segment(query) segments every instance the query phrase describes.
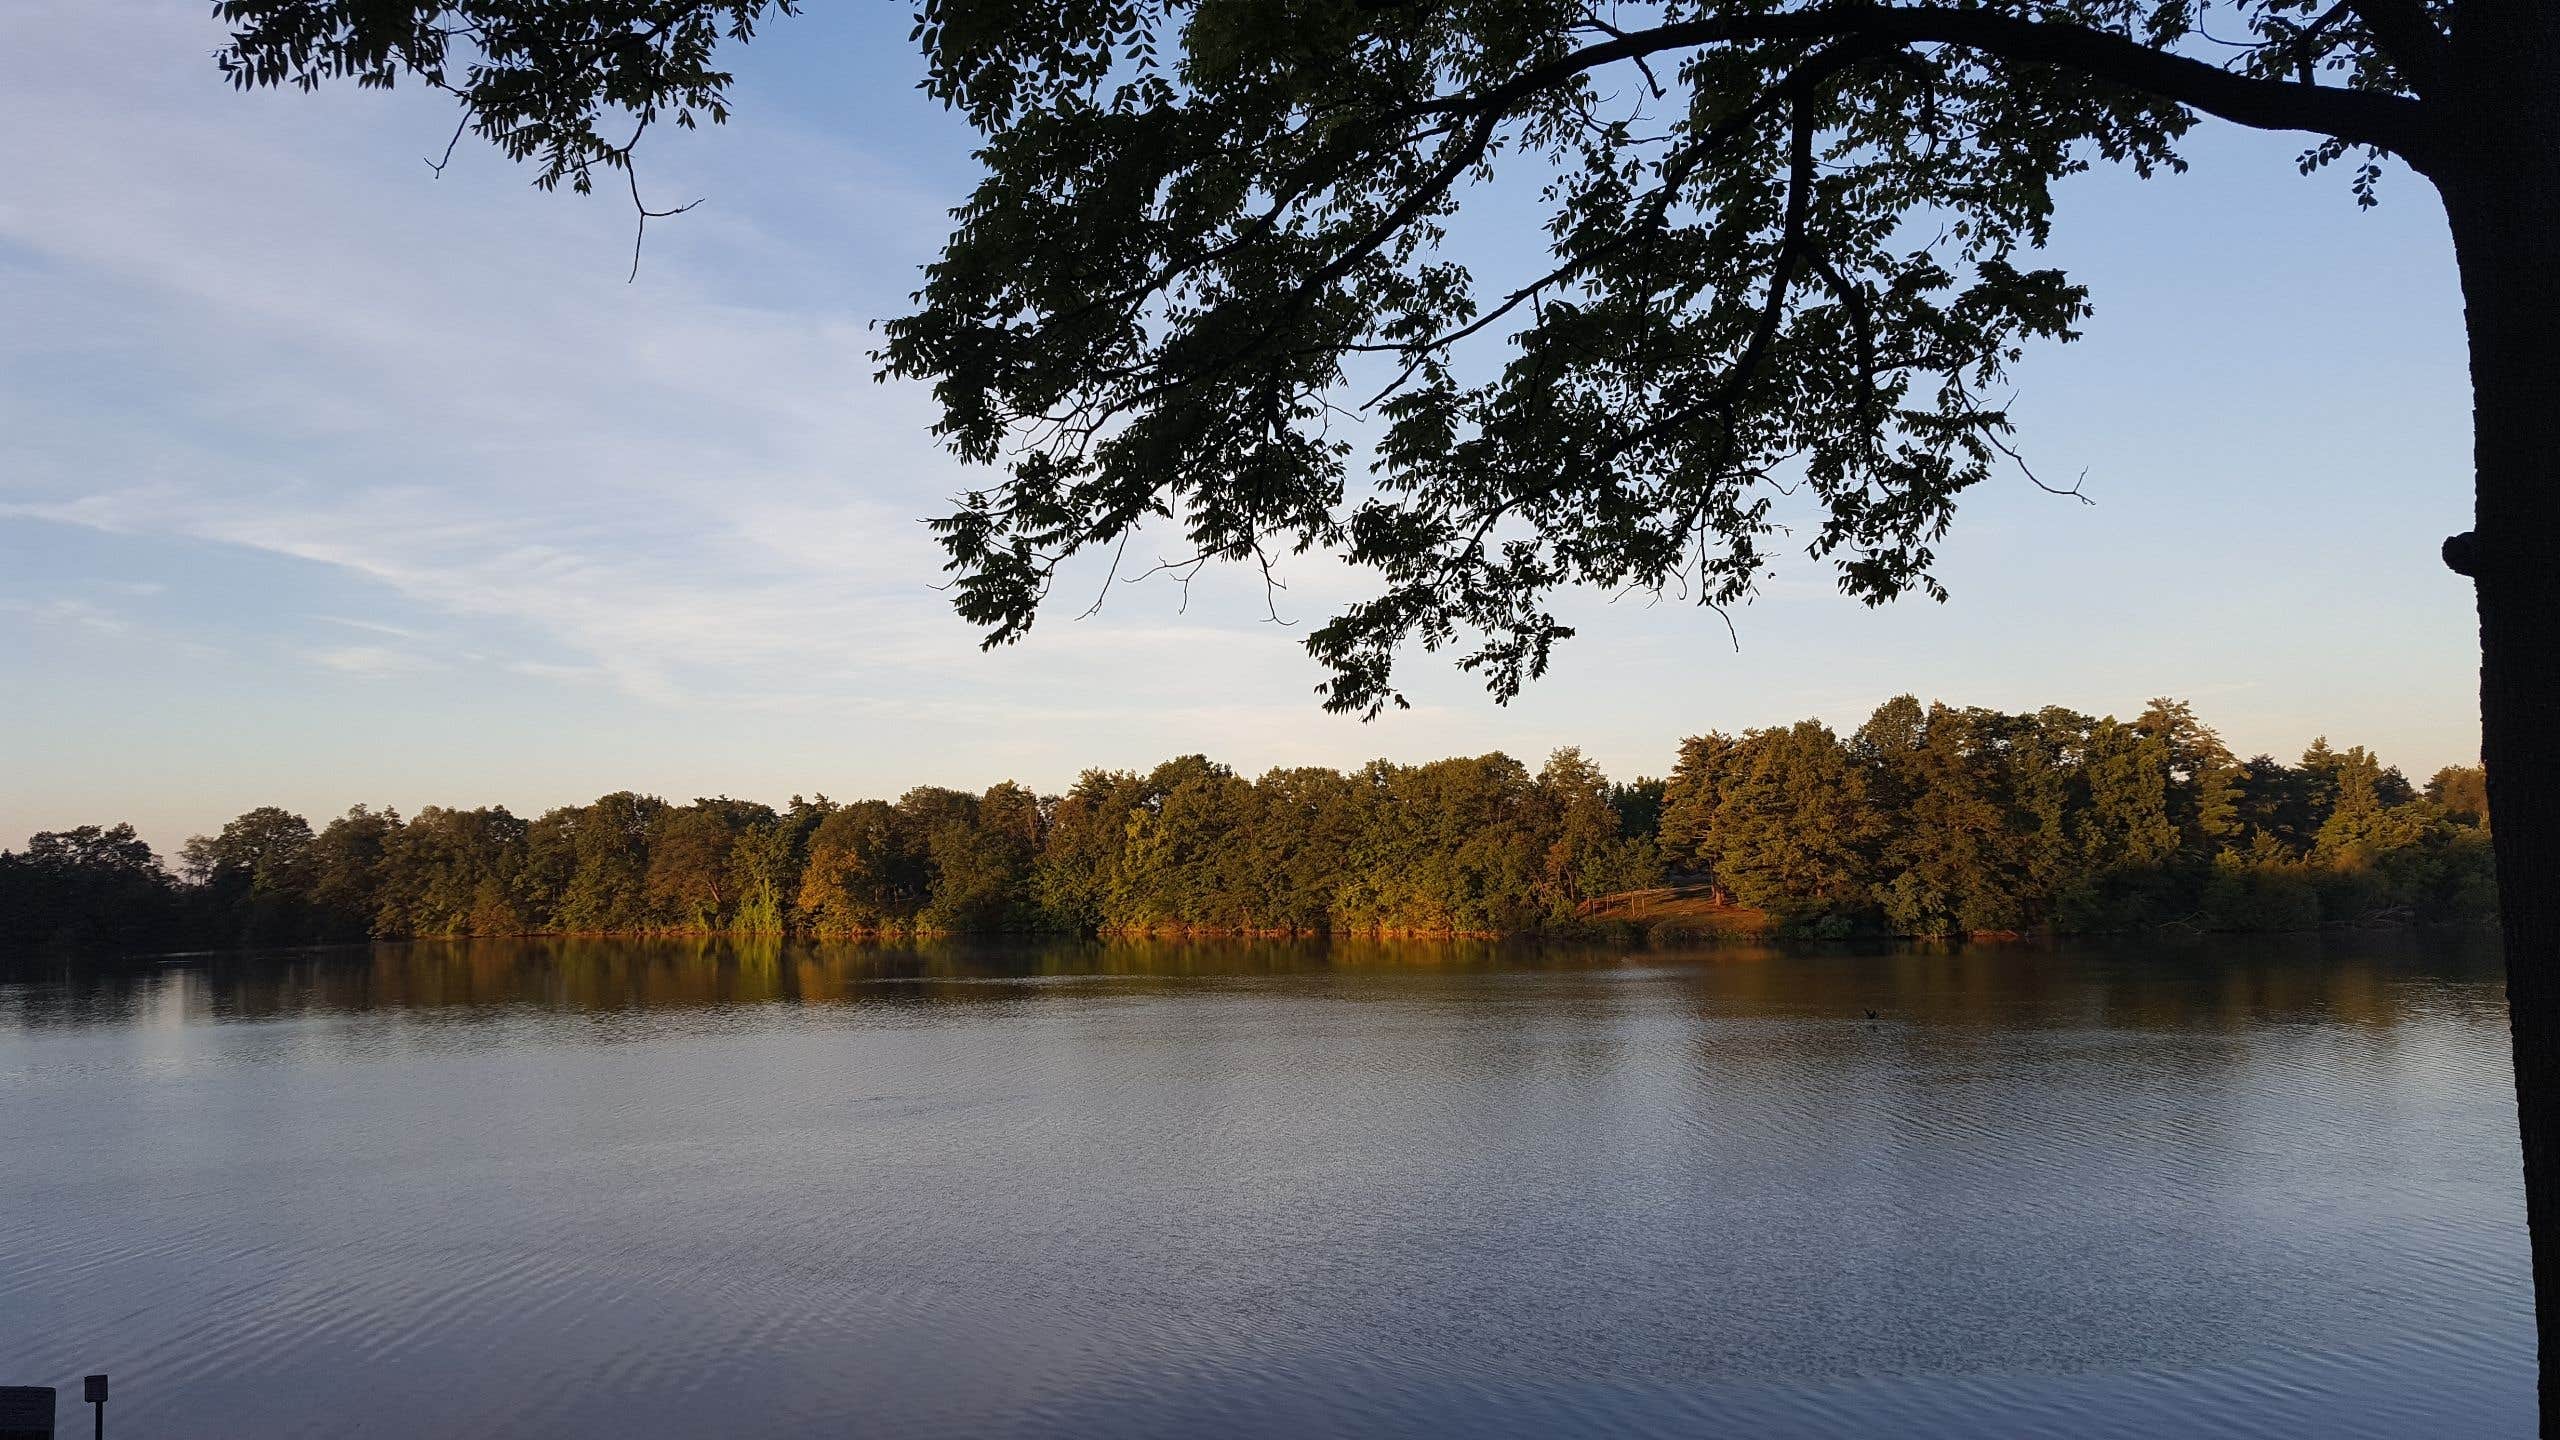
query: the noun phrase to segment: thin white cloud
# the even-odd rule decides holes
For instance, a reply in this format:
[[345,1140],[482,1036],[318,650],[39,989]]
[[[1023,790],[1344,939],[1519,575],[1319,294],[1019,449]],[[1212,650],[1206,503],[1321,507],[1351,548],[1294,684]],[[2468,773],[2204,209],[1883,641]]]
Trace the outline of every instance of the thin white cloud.
[[442,668],[440,662],[416,653],[382,646],[343,646],[322,648],[306,652],[306,659],[321,668],[361,679],[384,680],[410,677]]
[[74,628],[104,635],[125,635],[135,629],[131,621],[89,601],[65,597],[45,600],[0,599],[0,612],[20,616],[30,623]]
[[348,617],[324,615],[315,617],[328,623],[408,641],[422,641],[428,638],[424,632],[416,628]]
[[[566,654],[521,657],[556,674],[585,669],[651,701],[771,704],[915,694],[982,669],[971,635],[931,587],[940,559],[918,519],[941,511],[961,480],[928,440],[921,396],[874,386],[862,314],[755,306],[723,294],[730,239],[771,259],[772,239],[689,215],[683,246],[651,253],[637,287],[598,261],[592,242],[628,218],[596,204],[519,194],[514,174],[424,182],[391,159],[423,110],[370,97],[229,96],[200,72],[210,30],[153,18],[165,83],[145,93],[66,80],[62,56],[6,74],[0,121],[55,137],[0,209],[0,237],[46,260],[25,288],[111,298],[139,351],[176,371],[178,415],[131,436],[111,413],[26,416],[34,448],[57,459],[25,469],[0,511],[117,533],[208,540],[334,567],[370,579],[433,614],[521,625]],[[1175,654],[1198,641],[1198,626],[1149,624],[1169,600],[1130,625],[1056,626],[1055,660]],[[50,47],[97,58],[132,45],[79,14],[53,7]],[[84,305],[40,306],[19,354],[84,342]]]

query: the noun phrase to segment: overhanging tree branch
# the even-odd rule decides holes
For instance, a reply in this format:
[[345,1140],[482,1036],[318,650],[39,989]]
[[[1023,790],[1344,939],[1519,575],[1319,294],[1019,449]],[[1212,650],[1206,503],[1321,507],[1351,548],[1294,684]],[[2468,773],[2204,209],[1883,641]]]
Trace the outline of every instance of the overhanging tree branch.
[[2449,61],[2449,43],[2426,10],[2422,0],[2345,0],[2377,43],[2419,94],[2432,94],[2438,89]]
[[[1735,43],[1861,39],[1891,44],[1954,44],[2004,61],[2066,67],[2097,80],[2158,97],[2253,129],[2313,132],[2395,153],[2427,171],[2435,151],[2425,110],[2408,97],[2250,77],[2100,29],[1979,10],[1941,7],[1837,4],[1804,11],[1686,21],[1630,32],[1521,72],[1489,90],[1449,97],[1425,108],[1475,113],[1507,107],[1601,67],[1669,51]],[[2387,11],[2396,0],[2371,0]]]

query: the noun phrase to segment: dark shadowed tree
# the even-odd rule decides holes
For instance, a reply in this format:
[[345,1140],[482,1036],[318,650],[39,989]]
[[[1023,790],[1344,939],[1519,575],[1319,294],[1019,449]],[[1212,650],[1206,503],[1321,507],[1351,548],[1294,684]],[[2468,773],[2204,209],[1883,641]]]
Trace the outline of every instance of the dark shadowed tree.
[[528,823],[499,806],[464,810],[429,805],[384,837],[375,925],[378,934],[427,937],[515,935],[533,927],[534,921],[518,892],[524,869]]
[[323,828],[312,842],[312,901],[318,938],[333,940],[360,940],[374,933],[374,898],[380,888],[386,846],[402,824],[396,811],[387,807],[378,812],[359,804]]
[[218,887],[229,881],[242,888],[277,893],[300,893],[310,886],[312,831],[305,818],[274,806],[262,806],[243,813],[214,836],[192,836],[181,849],[183,871],[193,880]]
[[[1956,501],[2008,448],[2001,384],[2027,341],[2068,338],[2089,312],[2083,289],[2035,261],[2061,179],[2095,162],[2173,168],[2180,139],[2203,118],[2304,136],[2303,170],[2343,168],[2355,199],[2374,204],[2403,166],[2442,196],[2464,295],[2475,392],[2475,528],[2443,547],[2478,595],[2484,719],[2524,1149],[2544,1352],[2560,1357],[2560,634],[2560,281],[2560,5],[2541,0],[1689,0],[1626,9],[1576,0],[1058,0],[924,0],[916,25],[929,89],[981,132],[984,176],[910,315],[887,325],[884,371],[933,383],[950,447],[998,473],[941,524],[961,612],[1007,642],[1029,627],[1061,562],[1156,521],[1182,528],[1202,558],[1253,561],[1296,547],[1339,547],[1377,586],[1308,639],[1337,709],[1399,704],[1392,663],[1403,645],[1457,646],[1500,696],[1541,672],[1566,630],[1548,602],[1568,585],[1677,589],[1717,607],[1750,597],[1778,546],[1770,497],[1791,484],[1819,510],[1805,547],[1864,601],[1939,590],[1929,568]],[[224,68],[239,85],[419,79],[455,93],[463,121],[557,185],[622,179],[647,124],[724,118],[728,78],[714,56],[791,0],[221,0]],[[1476,277],[1440,249],[1464,198],[1505,177],[1545,204],[1550,255],[1521,274]],[[1370,393],[1375,483],[1356,494],[1336,411]],[[2546,1428],[2560,1429],[2560,1364],[2544,1382]]]
[[315,879],[314,834],[304,817],[269,805],[245,812],[212,836],[192,836],[181,849],[183,872],[200,887],[200,897],[216,914],[215,933],[227,940],[248,943],[292,942],[310,938],[309,900]]
[[52,950],[70,953],[135,951],[170,942],[179,933],[176,892],[158,858],[129,823],[35,833],[22,851],[0,851],[0,953],[16,950]]
[[1013,781],[995,783],[978,797],[974,823],[964,851],[936,851],[937,906],[946,925],[954,929],[1019,930],[1031,928],[1038,913],[1029,881],[1045,830],[1041,804],[1035,793]]
[[2124,928],[2133,918],[2174,906],[2174,863],[2180,851],[2180,832],[2173,815],[2174,789],[2168,738],[2108,717],[2090,726],[2080,742],[2084,800],[2070,827],[2070,851],[2079,866],[2078,878],[2059,897],[2059,915],[2070,928],[2102,930]]
[[2238,818],[2244,832],[2270,838],[2298,855],[2307,854],[2322,814],[2321,782],[2311,773],[2262,754],[2243,762],[2239,779]]
[[943,787],[919,786],[901,797],[895,806],[922,862],[923,901],[915,922],[929,930],[1005,929],[1027,887],[1017,880],[1016,863],[1027,876],[1032,858],[1020,836],[1037,822],[1022,815],[1026,804],[1036,812],[1036,803],[1018,785],[1000,784],[983,797]]
[[1639,777],[1633,781],[1611,784],[1610,801],[1618,813],[1622,833],[1632,838],[1654,839],[1660,830],[1666,794],[1666,780],[1654,777]]

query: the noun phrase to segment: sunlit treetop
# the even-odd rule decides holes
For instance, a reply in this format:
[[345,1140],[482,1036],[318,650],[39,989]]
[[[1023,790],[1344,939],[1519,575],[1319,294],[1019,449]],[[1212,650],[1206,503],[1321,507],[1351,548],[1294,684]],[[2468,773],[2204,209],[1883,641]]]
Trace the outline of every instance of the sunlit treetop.
[[[2031,340],[2067,340],[2091,311],[2085,290],[2034,257],[2049,235],[2056,182],[2102,160],[2154,173],[2201,115],[2306,135],[2305,172],[2347,161],[2354,198],[2373,204],[2384,158],[2446,165],[2430,100],[2445,66],[2444,0],[1982,0],[1941,5],[1745,0],[1619,8],[1553,0],[1212,0],[1198,4],[927,0],[914,25],[927,88],[980,131],[983,175],[906,315],[884,324],[883,375],[931,382],[947,446],[990,477],[939,522],[959,610],[1001,644],[1029,629],[1063,562],[1151,523],[1179,528],[1201,564],[1337,550],[1375,578],[1375,592],[1308,636],[1329,707],[1369,713],[1399,703],[1391,665],[1405,643],[1456,647],[1501,698],[1543,671],[1563,627],[1550,602],[1573,585],[1674,593],[1721,610],[1751,597],[1781,551],[1801,546],[1862,601],[1943,592],[1930,569],[1959,495],[2008,458],[2007,373]],[[671,0],[225,0],[226,68],[242,85],[419,79],[455,92],[465,123],[554,184],[627,168],[647,122],[725,117],[729,79],[712,57],[789,4]],[[1501,182],[1526,188],[1544,217],[1543,258],[1520,273],[1476,274],[1443,247],[1469,198]],[[1782,532],[1772,503],[1788,494],[1816,523]]]

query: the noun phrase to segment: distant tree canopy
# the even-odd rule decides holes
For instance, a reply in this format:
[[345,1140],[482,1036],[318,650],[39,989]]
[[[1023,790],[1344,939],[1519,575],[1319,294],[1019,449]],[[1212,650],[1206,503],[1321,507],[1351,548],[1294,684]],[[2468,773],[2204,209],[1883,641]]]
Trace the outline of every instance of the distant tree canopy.
[[422,810],[410,818],[359,806],[315,832],[299,815],[264,806],[183,847],[185,883],[167,874],[127,825],[36,835],[23,852],[0,852],[0,947],[81,951],[422,937],[598,932],[876,934],[925,931],[1594,934],[1590,901],[1679,879],[1765,913],[1778,932],[1826,935],[2128,930],[2169,924],[2229,931],[2481,917],[2495,912],[2478,768],[2448,767],[2419,791],[2365,750],[2314,743],[2298,765],[2235,759],[2182,702],[2158,701],[2129,723],[2054,709],[2018,715],[1896,698],[1846,738],[1817,722],[1686,740],[1668,778],[1616,785],[1576,749],[1560,749],[1536,772],[1501,754],[1413,765],[1278,769],[1253,780],[1197,755],[1146,772],[1086,771],[1065,794],[1044,798],[1008,781],[980,793],[920,786],[893,802],[795,799],[784,809],[719,796],[682,805],[622,791],[525,822],[502,808]]
[[174,886],[152,851],[129,824],[35,834],[22,852],[0,851],[0,948],[46,948],[76,952],[123,952],[167,944],[178,936]]
[[1737,901],[1785,917],[1824,917],[1904,934],[2125,930],[2171,922],[2218,930],[2292,929],[2395,918],[2444,919],[2495,913],[2484,817],[2432,796],[2462,796],[2481,783],[2478,767],[2447,767],[2423,797],[2361,747],[2337,752],[2321,739],[2292,767],[2265,756],[2238,762],[2183,702],[2159,700],[2129,723],[2050,708],[2028,715],[1920,704],[1905,696],[1889,702],[1846,740],[1818,724],[1688,740],[1666,785],[1659,842],[1667,865],[1711,877]]

